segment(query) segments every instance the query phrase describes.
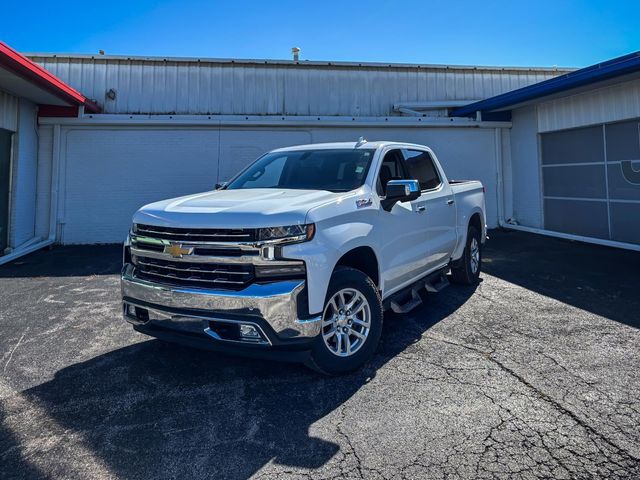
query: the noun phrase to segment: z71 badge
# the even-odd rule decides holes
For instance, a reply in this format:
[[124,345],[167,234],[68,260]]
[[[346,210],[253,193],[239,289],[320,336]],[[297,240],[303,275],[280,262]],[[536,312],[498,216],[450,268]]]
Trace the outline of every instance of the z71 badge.
[[362,199],[356,200],[356,204],[357,208],[362,208],[367,207],[372,205],[372,199],[370,198],[366,199]]

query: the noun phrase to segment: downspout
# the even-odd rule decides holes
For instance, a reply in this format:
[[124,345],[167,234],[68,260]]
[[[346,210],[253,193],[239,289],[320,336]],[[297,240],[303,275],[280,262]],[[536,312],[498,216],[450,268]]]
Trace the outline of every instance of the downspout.
[[504,192],[503,169],[502,142],[502,133],[500,128],[495,128],[495,137],[496,165],[496,192],[497,210],[498,224],[501,228],[505,222],[504,219]]

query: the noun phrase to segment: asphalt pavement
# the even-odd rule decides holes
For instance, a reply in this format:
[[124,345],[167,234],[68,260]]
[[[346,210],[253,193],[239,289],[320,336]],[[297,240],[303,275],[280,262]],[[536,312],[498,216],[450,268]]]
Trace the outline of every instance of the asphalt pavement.
[[38,252],[0,268],[0,478],[250,478],[560,478],[640,478],[640,254],[521,233],[495,231],[486,245],[483,281],[476,287],[451,286],[437,295],[427,295],[423,305],[407,315],[386,315],[382,342],[372,362],[358,373],[328,379],[300,365],[238,358],[171,345],[137,334],[121,318],[119,291],[120,248],[116,246],[59,247]]

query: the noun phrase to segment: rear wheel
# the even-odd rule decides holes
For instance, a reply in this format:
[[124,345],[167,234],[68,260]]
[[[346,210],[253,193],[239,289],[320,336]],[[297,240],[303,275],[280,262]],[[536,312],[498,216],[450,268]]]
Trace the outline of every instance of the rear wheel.
[[451,268],[451,278],[454,283],[466,285],[472,285],[477,283],[479,278],[482,262],[482,247],[480,239],[480,233],[475,226],[469,226],[467,236],[466,245],[462,256],[458,262]]
[[372,356],[378,344],[382,328],[382,303],[377,288],[371,279],[361,271],[352,268],[338,267],[331,278],[323,312],[321,332],[314,342],[310,364],[312,368],[323,373],[333,375],[347,373],[361,368]]

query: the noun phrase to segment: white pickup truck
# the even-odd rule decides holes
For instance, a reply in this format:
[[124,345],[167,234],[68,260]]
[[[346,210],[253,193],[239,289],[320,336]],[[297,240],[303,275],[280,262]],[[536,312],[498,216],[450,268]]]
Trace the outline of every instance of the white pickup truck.
[[484,188],[479,181],[449,181],[432,150],[420,145],[391,142],[369,142],[362,139],[358,142],[305,145],[270,151],[216,190],[145,205],[134,215],[132,228],[126,241],[121,282],[124,318],[138,331],[158,338],[219,350],[300,361],[326,374],[340,374],[359,368],[373,355],[381,334],[384,311],[406,312],[420,304],[420,291],[437,292],[452,282],[472,285],[478,280],[486,235]]

